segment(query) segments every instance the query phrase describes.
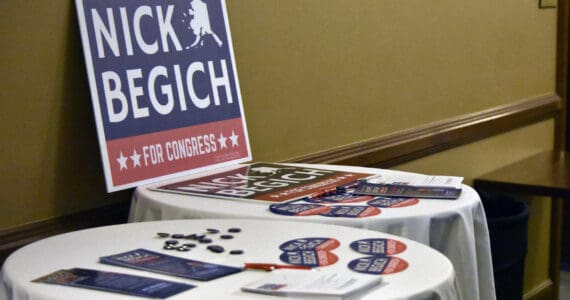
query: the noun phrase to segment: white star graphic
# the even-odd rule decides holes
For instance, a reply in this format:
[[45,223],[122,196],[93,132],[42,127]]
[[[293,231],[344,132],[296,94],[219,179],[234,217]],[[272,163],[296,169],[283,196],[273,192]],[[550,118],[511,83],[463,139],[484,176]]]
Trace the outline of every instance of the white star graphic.
[[136,152],[136,149],[133,150],[133,155],[130,156],[131,160],[133,161],[133,165],[134,167],[141,166],[140,159],[141,155]]
[[226,142],[227,138],[222,135],[224,134],[220,133],[220,137],[218,139],[219,145],[220,143],[221,149],[222,149],[226,148],[227,150],[227,147]]
[[235,134],[235,133],[232,129],[232,136],[231,134],[230,139],[232,143],[232,147],[237,146],[238,146],[238,138],[239,136]]
[[118,163],[119,161],[120,166],[120,170],[127,169],[128,169],[126,162],[127,162],[128,158],[123,155],[122,151],[121,150],[119,158],[117,158]]

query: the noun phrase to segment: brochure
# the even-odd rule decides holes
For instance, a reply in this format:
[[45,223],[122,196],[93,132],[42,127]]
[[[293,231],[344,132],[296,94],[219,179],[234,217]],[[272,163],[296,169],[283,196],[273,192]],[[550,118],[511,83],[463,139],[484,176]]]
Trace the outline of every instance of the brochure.
[[249,292],[290,297],[308,296],[330,299],[340,299],[348,297],[360,292],[364,292],[380,284],[382,280],[382,276],[360,276],[342,272],[338,273],[318,271],[286,270],[278,270],[270,273],[270,275],[262,280],[250,283],[242,287],[242,291]]
[[256,163],[248,165],[243,165],[236,168],[222,170],[216,173],[197,177],[190,179],[151,188],[150,190],[231,199],[254,200],[272,202],[281,202],[304,198],[321,196],[363,178],[371,176],[372,174],[338,171],[271,163]]
[[143,249],[138,249],[127,252],[103,257],[100,257],[100,262],[113,265],[160,273],[175,276],[198,280],[202,281],[206,281],[218,278],[235,273],[241,272],[242,268],[228,266],[192,260],[163,254]]
[[354,194],[369,195],[392,197],[406,197],[429,198],[452,199],[457,199],[461,192],[461,183],[464,177],[446,176],[435,176],[415,174],[408,174],[386,175],[380,174],[365,180],[361,180],[354,190]]
[[119,273],[101,271],[89,269],[75,268],[72,269],[60,270],[36,279],[31,282],[54,284],[98,290],[150,298],[166,298],[196,287],[192,285],[151,278]]

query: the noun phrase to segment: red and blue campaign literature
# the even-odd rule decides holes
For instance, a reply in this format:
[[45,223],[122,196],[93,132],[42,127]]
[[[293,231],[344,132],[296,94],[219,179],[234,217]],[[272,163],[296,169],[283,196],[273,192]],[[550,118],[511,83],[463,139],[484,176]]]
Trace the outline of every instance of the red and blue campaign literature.
[[[315,198],[338,190],[349,184],[356,183],[358,179],[371,176],[371,174],[337,171],[315,168],[282,164],[260,162],[248,165],[240,165],[195,175],[191,178],[150,188],[157,191],[221,198],[273,202],[282,202],[304,198]],[[278,207],[274,207],[274,212],[289,215],[303,215],[316,214],[328,212],[329,208],[316,204],[304,204],[300,206],[288,203]]]
[[76,0],[77,10],[91,94],[108,191],[113,191],[251,160],[251,154],[244,115],[225,3],[223,0]]

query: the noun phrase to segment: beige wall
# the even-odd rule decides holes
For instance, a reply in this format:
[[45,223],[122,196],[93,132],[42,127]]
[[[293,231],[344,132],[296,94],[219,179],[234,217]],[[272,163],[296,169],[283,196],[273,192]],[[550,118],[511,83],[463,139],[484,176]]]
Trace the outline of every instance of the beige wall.
[[72,1],[23,1],[9,0],[0,2],[0,35],[2,39],[0,50],[0,132],[1,136],[0,155],[0,229],[61,215],[100,205],[107,204],[127,194],[107,195],[105,191],[94,125],[77,26]]
[[228,2],[229,14],[246,114],[256,160],[281,160],[392,133],[404,129],[554,91],[556,10],[539,10],[536,0],[490,0],[468,1],[444,0],[429,1],[417,0],[398,1],[356,0],[241,0]]

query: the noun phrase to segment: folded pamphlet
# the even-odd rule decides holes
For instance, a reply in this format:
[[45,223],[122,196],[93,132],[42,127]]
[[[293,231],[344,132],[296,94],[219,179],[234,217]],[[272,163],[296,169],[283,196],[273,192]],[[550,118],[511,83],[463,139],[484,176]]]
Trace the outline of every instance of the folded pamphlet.
[[317,296],[320,298],[340,299],[351,296],[357,293],[367,291],[372,288],[378,286],[382,281],[382,276],[360,276],[349,273],[341,273],[326,272],[315,270],[311,271],[295,270],[280,270],[272,272],[264,279],[250,283],[242,287],[242,291],[288,297],[302,297]]
[[151,298],[166,298],[193,288],[196,286],[187,284],[133,275],[79,268],[60,270],[33,280],[35,282],[61,285],[75,287],[111,292],[135,296]]
[[130,251],[100,258],[100,262],[113,265],[131,268],[191,279],[205,281],[240,272],[244,269],[235,267],[216,264],[181,258],[143,249],[138,249]]

